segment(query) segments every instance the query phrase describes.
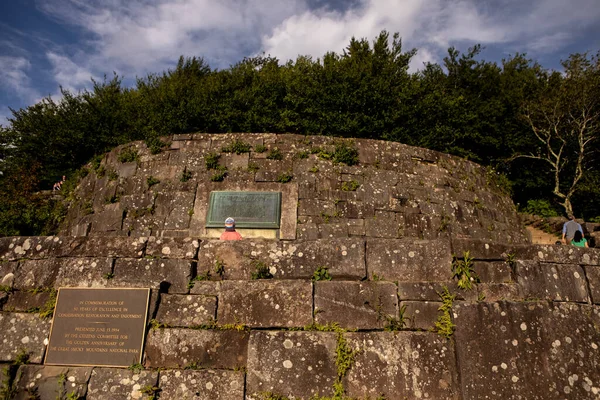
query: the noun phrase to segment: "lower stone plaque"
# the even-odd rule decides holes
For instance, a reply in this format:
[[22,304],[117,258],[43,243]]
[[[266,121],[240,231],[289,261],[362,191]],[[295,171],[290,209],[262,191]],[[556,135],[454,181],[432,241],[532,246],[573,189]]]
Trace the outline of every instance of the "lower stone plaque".
[[138,288],[116,288],[112,289],[100,288],[59,288],[48,347],[45,358],[45,364],[54,365],[117,366],[124,367],[141,362],[150,289]]

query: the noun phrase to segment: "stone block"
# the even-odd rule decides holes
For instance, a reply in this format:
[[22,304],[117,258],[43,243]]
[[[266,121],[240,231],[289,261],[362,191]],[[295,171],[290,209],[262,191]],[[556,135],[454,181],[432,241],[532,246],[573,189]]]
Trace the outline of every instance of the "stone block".
[[553,301],[563,301],[588,302],[587,284],[583,270],[580,266],[571,264],[561,264],[541,263],[534,261],[516,261],[517,282],[521,285],[522,291],[523,298],[538,299],[545,299]]
[[257,159],[253,161],[259,168],[255,175],[255,182],[278,182],[279,178],[282,174],[286,174],[292,172],[292,161],[283,160],[279,161],[280,160]]
[[15,276],[16,271],[18,266],[18,262],[1,261],[0,264],[0,286],[11,288],[13,287]]
[[197,255],[199,246],[199,240],[193,239],[188,237],[184,238],[177,237],[171,238],[150,236],[148,239],[146,250],[146,256],[165,258],[192,259],[195,259]]
[[55,254],[60,257],[112,257],[135,258],[141,257],[146,246],[147,237],[110,237],[104,236],[102,237],[76,237],[58,247]]
[[217,313],[217,319],[219,323],[224,324],[240,323],[252,327],[266,328],[279,327],[303,327],[312,323],[312,286],[310,282],[302,281],[289,281],[258,280],[254,281],[222,281],[219,296],[219,305]]
[[349,347],[358,352],[344,382],[349,396],[353,398],[375,398],[381,395],[390,400],[419,399],[458,399],[460,391],[458,386],[457,371],[453,343],[433,333],[417,332],[372,332],[368,333],[345,333]]
[[47,259],[43,260],[24,260],[19,262],[19,265],[15,273],[14,288],[21,290],[27,290],[31,289],[52,287],[54,284],[58,270],[58,264],[56,259]]
[[337,371],[335,362],[336,352],[337,334],[332,332],[297,332],[275,331],[252,331],[249,342],[246,387],[246,395],[251,399],[261,399],[260,393],[270,392],[282,396],[306,399],[319,396],[332,396],[332,386],[337,376]]
[[320,238],[325,238],[329,239],[334,238],[343,238],[348,237],[348,228],[346,224],[343,220],[336,219],[339,223],[327,223],[318,225],[319,235]]
[[433,328],[440,313],[439,308],[442,304],[441,302],[427,301],[401,301],[400,308],[405,307],[403,314],[406,328],[427,331]]
[[397,289],[396,285],[390,282],[367,282],[321,281],[315,283],[314,295],[315,317],[315,322],[321,324],[338,323],[341,327],[351,329],[380,329],[384,328],[389,318],[398,318],[398,310]]
[[600,251],[592,248],[578,248],[574,246],[556,245],[531,245],[519,247],[516,253],[516,258],[524,260],[534,260],[544,262],[567,264],[594,265],[600,266]]
[[45,341],[48,337],[50,325],[50,321],[40,319],[37,314],[23,313],[0,313],[0,332],[4,332],[4,338],[0,343],[0,362],[5,361],[14,361],[20,352],[25,352],[29,354],[29,362],[34,363],[41,363],[45,348]]
[[15,291],[10,294],[2,307],[3,311],[20,312],[37,312],[49,299],[50,293],[47,291],[36,293],[31,293],[28,291]]
[[94,213],[91,229],[91,233],[95,234],[113,231],[119,231],[122,229],[124,216],[125,213],[120,203],[115,203],[113,204],[106,204],[101,211]]
[[126,369],[106,368],[94,368],[91,375],[88,387],[88,393],[86,399],[90,400],[141,399],[145,396],[141,391],[144,387],[148,386],[153,387],[157,385],[158,375],[158,371],[148,371],[144,370],[137,372]]
[[221,282],[217,281],[194,281],[193,284],[194,284],[190,290],[190,294],[194,294],[208,296],[219,296],[221,286]]
[[181,371],[168,370],[160,372],[159,383],[161,398],[172,399],[207,400],[244,400],[244,373],[237,371],[209,370],[187,370]]
[[522,290],[520,284],[510,283],[482,283],[477,285],[477,294],[480,301],[490,302],[503,301],[516,301],[523,300],[524,296],[521,294]]
[[[147,367],[154,368],[176,368],[190,366],[201,368],[233,369],[245,367],[247,358],[249,333],[244,331],[230,330],[214,330],[171,328],[167,329],[150,330],[146,341],[144,362]],[[183,348],[188,349],[182,353]]]
[[124,258],[115,260],[113,278],[108,281],[108,287],[149,287],[153,289],[159,289],[173,293],[187,293],[188,289],[188,284],[192,276],[192,261],[176,259],[136,259]]
[[456,291],[454,282],[398,282],[398,294],[400,301],[410,300],[419,301],[440,301],[440,297],[439,293],[443,292],[445,287],[449,289],[451,293],[455,293]]
[[487,262],[481,261],[475,261],[473,264],[473,270],[474,270],[482,283],[510,283],[513,279],[510,265],[504,261]]
[[55,259],[58,266],[58,271],[56,279],[54,283],[54,288],[65,287],[106,287],[108,278],[112,272],[113,268],[113,258],[108,258],[85,257],[87,258],[65,258]]
[[178,295],[162,294],[158,311],[155,318],[158,322],[175,327],[190,327],[208,323],[216,318],[216,297],[196,295]]
[[297,238],[302,241],[313,240],[319,239],[319,228],[317,224],[313,222],[305,222],[307,223],[298,224],[297,233]]
[[462,395],[467,399],[561,399],[565,398],[580,399],[596,398],[600,390],[600,350],[599,346],[600,334],[594,326],[591,306],[568,303],[522,303],[501,302],[497,303],[458,304],[453,308],[456,326],[455,339],[458,363],[461,371],[461,381]]
[[51,400],[73,398],[85,398],[87,391],[88,382],[92,371],[92,367],[67,367],[51,366],[21,365],[16,375],[19,379],[15,382],[16,394],[15,399],[31,399],[33,394],[35,394],[35,398],[41,400]]
[[396,222],[395,213],[387,211],[381,211],[377,210],[374,217],[365,218],[364,220],[366,236],[376,238],[398,238],[399,234],[399,228]]
[[600,267],[591,266],[584,267],[589,285],[591,299],[594,304],[600,304]]
[[508,254],[515,253],[524,247],[521,245],[514,245],[503,243],[496,243],[488,240],[466,239],[462,239],[452,238],[452,252],[458,257],[462,257],[465,252],[469,251],[471,257],[478,260],[505,260]]
[[374,274],[386,280],[404,282],[439,281],[450,281],[452,277],[451,265],[452,261],[449,241],[444,239],[426,241],[403,239],[381,239],[377,240],[367,240],[366,257],[367,269],[370,274]]
[[44,258],[50,255],[54,255],[54,251],[59,247],[63,245],[63,238],[55,237],[49,236],[51,237],[8,237],[0,238],[0,261],[14,261],[25,258],[28,259],[39,259]]
[[158,226],[162,229],[175,229],[179,230],[189,228],[190,219],[193,212],[193,207],[195,195],[195,192],[159,192],[155,202],[155,215],[162,223]]

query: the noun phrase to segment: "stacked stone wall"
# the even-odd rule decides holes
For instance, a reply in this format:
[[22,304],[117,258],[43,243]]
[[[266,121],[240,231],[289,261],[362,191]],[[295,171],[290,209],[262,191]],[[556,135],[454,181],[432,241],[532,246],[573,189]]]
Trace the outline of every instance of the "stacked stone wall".
[[[72,394],[89,399],[145,398],[155,392],[163,399],[221,399],[268,398],[268,394],[300,399],[332,395],[341,388],[351,399],[510,399],[599,399],[600,393],[600,251],[562,246],[518,245],[479,240],[438,238],[432,240],[353,237],[290,241],[246,240],[237,242],[161,237],[87,237],[0,238],[0,333],[0,364],[5,367],[4,383],[12,381],[14,398],[64,398]],[[151,287],[151,297],[142,368],[64,367],[42,365],[51,321],[39,316],[52,305],[53,289],[68,287]],[[457,288],[452,263],[467,258],[479,279],[469,291]],[[251,279],[261,266],[273,276],[269,279]],[[29,365],[11,365],[28,354]]]
[[[525,243],[526,238],[510,198],[499,190],[495,174],[474,163],[441,153],[398,143],[359,139],[348,142],[358,150],[358,164],[350,166],[319,157],[320,149],[332,153],[341,140],[320,136],[305,136],[285,134],[184,134],[163,139],[171,145],[161,153],[153,155],[141,141],[115,148],[83,179],[74,194],[62,234],[80,236],[132,236],[207,237],[205,226],[208,193],[212,190],[263,190],[284,192],[284,209],[291,217],[282,218],[282,239],[311,239],[345,237],[415,238],[430,239],[441,237],[467,237],[505,242]],[[227,169],[227,176],[220,182],[213,182],[215,171],[206,169],[207,154],[219,154],[219,166]],[[236,140],[249,144],[250,152],[240,154],[223,152]],[[118,157],[125,150],[134,150],[139,156],[137,161],[121,162]],[[289,182],[283,183],[285,176],[292,176]]]

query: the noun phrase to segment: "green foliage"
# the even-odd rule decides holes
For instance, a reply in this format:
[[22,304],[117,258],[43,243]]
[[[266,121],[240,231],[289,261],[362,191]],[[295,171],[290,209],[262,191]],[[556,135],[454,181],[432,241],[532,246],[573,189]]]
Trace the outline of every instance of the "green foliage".
[[399,315],[398,319],[392,316],[386,316],[386,323],[384,327],[384,331],[397,331],[401,330],[405,327],[407,318],[405,315],[406,309],[406,305],[400,306]]
[[524,210],[526,213],[543,217],[547,218],[560,216],[555,208],[548,200],[544,199],[531,199],[527,201],[527,204]]
[[222,261],[221,261],[217,258],[216,260],[215,258],[215,263],[214,270],[215,274],[216,274],[222,278],[223,278],[225,271],[225,266]]
[[136,374],[138,374],[142,371],[144,370],[144,366],[140,363],[134,363],[128,367],[128,369]]
[[160,180],[152,176],[148,176],[147,181],[146,180],[148,187],[149,190],[151,187],[160,183]]
[[269,279],[273,278],[273,275],[272,275],[268,266],[262,262],[258,261],[254,261],[253,264],[255,271],[251,273],[251,279],[255,280],[258,279]]
[[250,144],[246,143],[241,140],[237,139],[234,140],[234,141],[227,146],[222,147],[222,152],[239,154],[248,153],[251,151],[252,147]]
[[192,177],[192,172],[188,170],[187,171],[187,167],[184,167],[184,169],[180,178],[181,183],[182,182],[186,182],[189,181]]
[[215,173],[209,179],[213,182],[220,182],[224,180],[224,179],[227,175],[227,168],[223,166],[218,166]]
[[248,172],[253,173],[254,173],[260,169],[258,165],[255,163],[250,162],[248,165],[248,169],[247,167]]
[[21,349],[15,357],[15,360],[13,361],[13,365],[18,366],[22,365],[27,364],[29,363],[30,355],[25,349]]
[[297,159],[307,159],[309,155],[309,152],[307,151],[299,151],[299,152],[295,154],[294,158]]
[[52,317],[55,309],[57,297],[57,291],[54,289],[49,289],[49,297],[45,303],[40,307],[39,314],[40,318],[44,319],[48,319]]
[[328,272],[328,268],[324,266],[319,266],[314,272],[312,278],[313,281],[325,281],[323,280],[330,281],[332,278]]
[[356,191],[360,186],[360,185],[357,181],[353,180],[348,182],[343,182],[341,186],[341,190],[344,191]]
[[314,173],[320,172],[319,171],[319,169],[317,165],[315,165],[309,169],[309,172]]
[[448,339],[454,334],[455,325],[452,321],[451,313],[454,300],[456,296],[452,294],[450,294],[447,287],[444,287],[442,293],[438,293],[442,301],[442,305],[437,310],[441,312],[436,321],[434,325],[433,331],[442,336]]
[[457,283],[458,287],[464,290],[469,290],[473,288],[472,284],[480,281],[473,269],[473,259],[470,255],[469,251],[463,252],[463,259],[456,258],[453,260],[452,267],[453,277],[458,279]]
[[207,153],[204,158],[205,158],[205,165],[207,170],[215,170],[219,168],[219,164],[220,154],[216,153]]
[[332,159],[334,163],[343,163],[349,166],[357,165],[359,161],[358,152],[353,142],[344,141],[340,141],[335,144],[335,148]]
[[262,144],[257,144],[259,145],[254,146],[254,152],[259,153],[264,153],[267,149],[267,147]]
[[129,146],[122,149],[118,156],[118,160],[122,163],[134,162],[138,162],[139,160],[139,156],[138,151],[135,147],[131,146]]
[[109,181],[113,181],[117,180],[119,176],[117,172],[113,169],[111,169],[107,170],[107,174],[106,172]]
[[281,160],[283,159],[283,155],[279,149],[277,148],[272,148],[268,153],[266,157],[267,159],[276,160]]
[[152,385],[147,385],[143,387],[140,390],[141,393],[147,396],[147,400],[153,400],[157,399],[161,390],[159,387]]
[[149,150],[152,155],[158,154],[162,152],[165,147],[168,146],[168,143],[163,142],[159,137],[154,135],[150,135],[145,139],[145,143]]
[[293,177],[292,173],[291,171],[287,171],[280,174],[277,179],[277,182],[282,183],[287,183],[291,181]]

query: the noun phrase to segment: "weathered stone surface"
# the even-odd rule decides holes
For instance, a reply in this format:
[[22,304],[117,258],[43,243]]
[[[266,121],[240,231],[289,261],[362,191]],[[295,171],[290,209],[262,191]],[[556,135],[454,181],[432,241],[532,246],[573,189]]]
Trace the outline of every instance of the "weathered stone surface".
[[600,250],[589,248],[578,248],[574,246],[556,245],[533,245],[529,246],[522,246],[517,249],[516,254],[516,259],[527,260],[533,260],[545,262],[567,264],[596,265],[600,265]]
[[594,304],[600,304],[600,268],[593,266],[586,266],[585,269],[587,279],[589,283],[590,295],[592,300]]
[[487,262],[477,261],[473,263],[473,269],[481,282],[486,283],[492,282],[497,283],[507,283],[511,282],[513,278],[510,265],[506,261]]
[[34,394],[36,399],[43,400],[51,400],[71,398],[85,398],[87,391],[87,385],[92,371],[92,367],[68,367],[48,366],[22,365],[16,375],[19,379],[15,382],[16,390],[16,394],[15,399],[31,399]]
[[464,253],[468,251],[470,253],[470,257],[480,260],[505,260],[508,254],[513,254],[519,251],[523,247],[520,245],[498,243],[488,240],[466,239],[452,239],[452,252],[458,257],[462,257]]
[[15,273],[14,288],[21,290],[40,288],[52,287],[54,283],[58,270],[58,265],[55,259],[46,259],[44,260],[24,260],[19,262],[19,265]]
[[18,266],[18,262],[12,262],[4,261],[0,263],[0,286],[11,288],[13,287],[15,276],[15,272]]
[[409,300],[422,301],[426,300],[429,301],[440,301],[440,292],[441,294],[446,286],[452,294],[456,292],[455,285],[453,282],[398,282],[398,296],[401,301]]
[[156,315],[156,320],[169,326],[178,327],[190,327],[208,323],[216,318],[216,297],[196,295],[178,295],[162,294],[158,311]]
[[148,371],[144,370],[136,372],[125,369],[107,368],[94,368],[91,375],[88,388],[88,393],[86,399],[90,400],[139,399],[145,398],[141,391],[144,387],[149,386],[151,387],[156,386],[158,378],[158,371]]
[[252,399],[260,399],[259,393],[270,392],[284,396],[307,399],[313,396],[330,396],[337,374],[335,362],[336,348],[336,333],[323,332],[252,331],[250,338],[248,356],[246,394]]
[[541,263],[534,261],[517,261],[516,266],[517,276],[517,280],[522,289],[522,295],[526,298],[560,301],[588,302],[588,297],[587,284],[583,270],[580,266],[571,264],[559,264]]
[[374,398],[381,395],[390,400],[417,399],[457,399],[459,395],[454,350],[451,342],[433,333],[417,332],[374,332],[370,333],[349,333],[345,335],[351,348],[358,353],[345,381],[348,395],[354,398]]
[[10,237],[0,238],[0,261],[12,261],[24,258],[31,259],[36,259],[43,258],[53,254],[56,249],[63,244],[63,238],[55,237],[49,236],[51,237]]
[[522,300],[526,297],[522,295],[522,292],[520,284],[508,283],[482,283],[477,285],[477,295],[479,300],[487,302],[505,301],[515,301]]
[[436,320],[437,320],[440,313],[438,310],[442,303],[441,302],[421,301],[402,301],[399,307],[405,307],[403,315],[406,328],[422,330],[429,330],[433,328]]
[[190,370],[178,371],[168,370],[160,372],[159,385],[161,390],[160,394],[161,398],[185,400],[243,400],[244,396],[244,372],[216,370]]
[[364,282],[324,281],[315,283],[314,297],[315,307],[315,322],[325,325],[336,322],[343,328],[356,329],[371,329],[384,328],[389,318],[398,318],[398,311],[397,288],[395,284],[387,282]]
[[[145,351],[145,366],[153,368],[173,368],[193,365],[200,368],[224,368],[229,369],[240,368],[246,365],[248,342],[249,333],[232,330],[198,330],[173,328],[153,330],[149,332],[146,342]],[[182,353],[183,348],[188,349]]]
[[452,261],[449,241],[442,239],[427,241],[399,239],[382,239],[378,240],[367,240],[366,255],[367,270],[371,276],[375,275],[386,280],[403,282],[420,281],[448,281],[452,279],[451,265]]
[[109,204],[105,205],[102,211],[95,213],[90,234],[105,235],[110,231],[120,231],[122,228],[124,215],[124,211],[120,203],[116,203],[114,204]]
[[159,227],[162,229],[187,229],[189,226],[190,218],[193,212],[193,205],[195,196],[195,192],[160,192],[155,202],[155,218],[160,221]]
[[13,291],[8,297],[2,308],[4,311],[29,312],[35,312],[47,302],[51,294],[47,291],[36,293],[31,293],[27,291]]
[[330,275],[335,279],[361,279],[365,277],[364,248],[364,241],[359,238],[317,240],[294,242],[278,242],[262,240],[222,241],[206,241],[202,243],[199,251],[197,268],[198,274],[203,274],[209,270],[213,276],[215,267],[217,261],[224,265],[223,279],[242,280],[248,279],[255,270],[257,261],[267,265],[276,279],[310,279],[319,267],[327,267]]
[[134,258],[141,257],[146,246],[147,238],[143,237],[136,238],[134,237],[113,237],[103,236],[101,237],[83,237],[69,238],[70,240],[57,248],[55,252],[56,256],[67,257],[117,257]]
[[24,352],[29,354],[29,362],[34,363],[41,363],[45,347],[45,341],[49,335],[50,321],[40,319],[37,314],[15,313],[0,313],[0,332],[3,332],[4,339],[0,341],[0,361],[13,361],[19,353]]
[[231,281],[222,281],[219,296],[219,303],[217,319],[222,324],[240,323],[252,327],[268,328],[277,327],[301,327],[312,323],[312,283],[304,281],[287,281],[258,280],[249,282]]
[[188,284],[192,275],[192,267],[191,262],[187,260],[169,259],[124,259],[115,260],[114,273],[114,277],[108,281],[108,287],[149,287],[155,289],[161,288],[170,293],[187,293],[188,289]]
[[456,327],[455,338],[458,360],[461,371],[462,393],[465,399],[561,399],[565,398],[582,399],[596,398],[600,392],[600,335],[591,318],[591,306],[562,303],[520,303],[500,302],[456,305],[454,309]]
[[57,259],[58,271],[56,279],[54,283],[54,288],[65,287],[105,287],[107,284],[107,278],[112,273],[113,265],[113,258],[93,258],[87,257],[85,258],[63,258]]
[[220,281],[194,281],[191,289],[190,290],[190,294],[198,295],[211,296],[216,296],[220,293],[221,283]]
[[191,238],[174,238],[156,237],[152,236],[148,238],[146,252],[146,256],[166,258],[195,259],[197,255],[199,246],[199,241]]

